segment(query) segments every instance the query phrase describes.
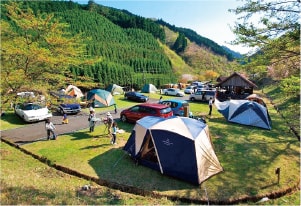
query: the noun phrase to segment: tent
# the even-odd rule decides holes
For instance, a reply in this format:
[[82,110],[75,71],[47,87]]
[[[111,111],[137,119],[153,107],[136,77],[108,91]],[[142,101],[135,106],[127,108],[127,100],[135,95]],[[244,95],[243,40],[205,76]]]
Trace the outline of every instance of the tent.
[[255,101],[245,100],[230,100],[222,102],[221,102],[216,99],[215,101],[215,105],[218,111],[230,122],[238,123],[240,124],[253,126],[262,128],[267,129],[271,129],[271,121],[266,107],[260,104]]
[[113,95],[124,94],[123,86],[122,88],[121,86],[114,84],[109,85],[106,89],[106,91],[108,91]]
[[156,87],[152,84],[145,84],[142,89],[141,92],[144,93],[156,93],[158,91]]
[[65,94],[71,96],[78,98],[80,98],[84,96],[80,89],[77,87],[73,85],[68,85],[68,86],[65,90]]
[[94,90],[90,90],[87,94],[87,101],[91,103],[92,103],[92,107],[107,107],[115,104],[115,101],[113,97],[110,92],[109,92],[105,90],[97,89],[92,89]]
[[163,174],[178,178],[197,185],[200,184],[207,179],[223,170],[215,154],[211,140],[209,136],[209,127],[204,123],[192,118],[175,116],[168,118],[164,118],[152,116],[147,116],[137,121],[135,126],[128,140],[123,149],[128,152],[133,159],[138,163],[159,171]]

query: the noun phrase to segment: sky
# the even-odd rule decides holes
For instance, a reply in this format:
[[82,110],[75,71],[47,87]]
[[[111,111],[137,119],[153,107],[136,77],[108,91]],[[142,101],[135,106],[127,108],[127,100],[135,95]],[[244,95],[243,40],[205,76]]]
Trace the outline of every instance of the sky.
[[[124,9],[132,13],[143,17],[161,19],[166,22],[177,27],[181,27],[193,30],[202,36],[212,40],[221,46],[223,45],[234,51],[244,54],[252,50],[249,48],[230,44],[231,41],[235,40],[235,36],[229,27],[233,27],[237,18],[234,13],[230,13],[227,9],[234,9],[243,4],[243,2],[236,0],[94,0],[95,3],[119,9]],[[81,4],[87,4],[89,0],[72,0]]]

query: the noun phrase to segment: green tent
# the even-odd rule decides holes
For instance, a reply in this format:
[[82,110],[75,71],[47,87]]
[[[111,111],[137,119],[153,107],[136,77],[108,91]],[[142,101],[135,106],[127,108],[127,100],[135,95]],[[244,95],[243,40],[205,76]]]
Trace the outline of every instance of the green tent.
[[87,94],[87,100],[92,103],[92,107],[106,107],[111,106],[115,104],[115,101],[113,97],[110,92],[109,92],[105,90],[97,89],[92,89],[94,90],[90,90]]
[[144,93],[155,93],[159,90],[152,84],[145,84],[142,89],[141,92]]
[[116,84],[112,84],[108,86],[105,90],[109,92],[113,95],[124,94],[124,92],[123,87],[120,86]]

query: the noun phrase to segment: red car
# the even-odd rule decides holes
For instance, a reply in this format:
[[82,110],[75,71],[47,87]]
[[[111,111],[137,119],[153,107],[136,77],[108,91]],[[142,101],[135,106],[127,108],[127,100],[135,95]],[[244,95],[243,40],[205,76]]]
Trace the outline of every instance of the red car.
[[166,118],[173,116],[173,113],[170,107],[166,105],[162,104],[152,103],[145,103],[137,105],[124,110],[120,113],[120,118],[122,122],[135,122],[140,119],[146,116],[156,116]]

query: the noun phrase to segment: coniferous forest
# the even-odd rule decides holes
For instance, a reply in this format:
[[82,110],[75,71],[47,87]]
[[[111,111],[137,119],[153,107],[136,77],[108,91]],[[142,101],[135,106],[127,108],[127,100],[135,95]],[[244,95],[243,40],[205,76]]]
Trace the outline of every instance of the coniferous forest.
[[[69,69],[70,73],[66,75],[71,83],[77,82],[83,80],[87,82],[92,82],[99,87],[103,88],[113,83],[127,87],[136,89],[140,89],[145,83],[151,83],[159,87],[168,83],[175,83],[179,82],[180,77],[176,75],[170,59],[165,53],[162,47],[165,43],[165,32],[164,27],[169,26],[176,34],[178,31],[178,37],[170,49],[178,53],[183,52],[187,46],[187,35],[190,34],[190,41],[198,41],[199,45],[204,45],[217,55],[224,56],[231,60],[231,55],[225,52],[222,48],[212,41],[205,38],[198,37],[198,35],[187,30],[173,27],[161,20],[156,21],[138,16],[125,11],[99,5],[90,0],[87,5],[82,5],[69,1],[26,1],[21,5],[24,9],[28,7],[37,13],[43,13],[54,14],[54,17],[60,21],[69,25],[68,31],[71,35],[82,34],[86,37],[85,43],[86,45],[86,56],[100,59],[97,63],[86,66],[80,66],[70,65]],[[7,18],[5,15],[1,18]]]

